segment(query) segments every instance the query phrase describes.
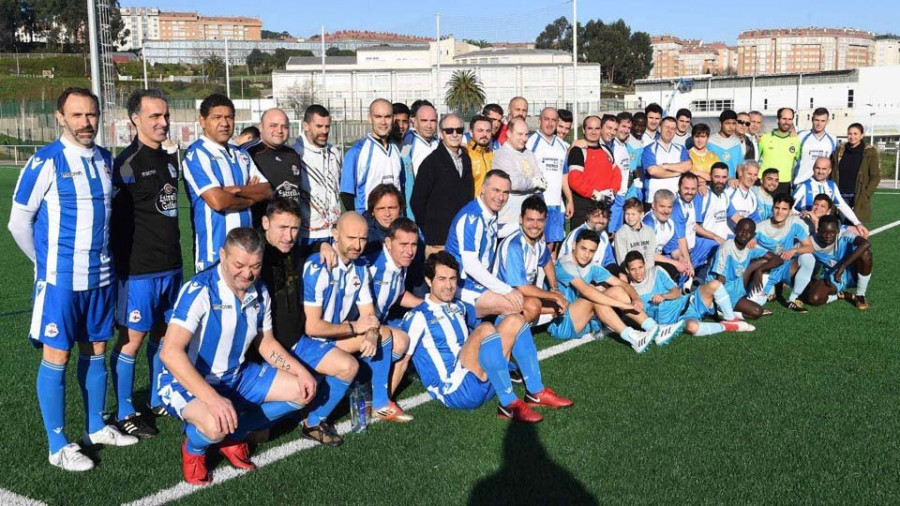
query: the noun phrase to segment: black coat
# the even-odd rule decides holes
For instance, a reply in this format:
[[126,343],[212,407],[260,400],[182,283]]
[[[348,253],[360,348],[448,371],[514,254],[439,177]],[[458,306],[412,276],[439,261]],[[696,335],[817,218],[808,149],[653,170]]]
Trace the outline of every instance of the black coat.
[[426,245],[445,245],[452,220],[461,208],[474,199],[474,184],[471,161],[466,150],[461,147],[463,170],[461,177],[450,153],[442,144],[422,161],[415,179],[410,204],[417,222],[424,236]]

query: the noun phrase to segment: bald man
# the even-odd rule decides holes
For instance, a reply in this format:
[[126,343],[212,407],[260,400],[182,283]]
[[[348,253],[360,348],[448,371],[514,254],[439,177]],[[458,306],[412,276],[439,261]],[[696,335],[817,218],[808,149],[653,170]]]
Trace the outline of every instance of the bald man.
[[[373,395],[373,413],[380,418],[391,420],[397,417],[396,408],[391,404],[388,394],[388,377],[392,358],[393,344],[392,334],[389,328],[381,325],[376,315],[371,292],[369,274],[364,260],[360,258],[367,242],[368,228],[366,220],[359,213],[347,212],[341,216],[333,232],[334,245],[338,258],[334,268],[329,268],[324,258],[317,253],[309,257],[304,266],[303,277],[303,308],[306,318],[305,333],[290,351],[305,365],[325,376],[326,385],[321,388],[302,427],[303,436],[327,446],[338,446],[343,441],[327,418],[344,396],[360,365],[353,356],[358,356],[371,371]],[[351,312],[355,307],[358,316],[351,321]],[[398,349],[399,357],[406,349]]]
[[399,148],[390,139],[393,118],[393,105],[385,99],[376,99],[370,104],[368,118],[370,125],[370,133],[351,147],[345,154],[340,183],[341,197],[345,209],[355,211],[360,214],[366,211],[368,195],[378,184],[391,184],[404,191],[403,171]]
[[[283,110],[276,108],[264,111],[259,124],[260,138],[244,146],[258,168],[270,183],[273,193],[273,198],[280,197],[288,198],[300,202],[301,172],[301,163],[299,155],[286,143],[290,137],[290,123],[287,116]],[[252,211],[254,228],[259,228],[261,219],[265,214],[268,201],[263,201],[253,206]]]
[[519,118],[525,121],[528,111],[528,103],[526,99],[519,96],[511,98],[507,111],[508,115],[501,126],[496,138],[501,147],[506,142],[509,129],[509,125],[513,119]]
[[527,149],[528,128],[524,119],[516,117],[511,120],[508,126],[508,133],[507,140],[500,149],[495,152],[491,166],[495,170],[501,170],[509,175],[511,183],[511,189],[508,201],[499,214],[498,225],[498,237],[502,239],[519,229],[519,218],[522,202],[529,196],[535,194],[541,194],[548,188],[541,166],[533,152]]

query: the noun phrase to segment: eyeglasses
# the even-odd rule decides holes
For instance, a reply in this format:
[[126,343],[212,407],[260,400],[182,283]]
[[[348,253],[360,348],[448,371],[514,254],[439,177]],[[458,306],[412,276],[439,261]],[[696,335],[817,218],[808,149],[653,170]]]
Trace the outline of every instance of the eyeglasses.
[[748,121],[744,121],[738,120],[737,123],[743,126],[748,126],[748,127],[752,124]]
[[441,128],[442,132],[449,135],[454,133],[458,135],[462,135],[464,132],[464,127],[457,127],[455,128]]

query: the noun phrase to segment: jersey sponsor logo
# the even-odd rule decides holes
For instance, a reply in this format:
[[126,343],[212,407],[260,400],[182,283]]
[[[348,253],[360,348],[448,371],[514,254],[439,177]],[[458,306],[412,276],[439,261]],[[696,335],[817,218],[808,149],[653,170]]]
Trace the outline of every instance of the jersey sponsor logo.
[[219,311],[226,310],[232,310],[233,306],[230,304],[214,304],[211,306],[213,310]]
[[71,171],[69,172],[64,172],[59,176],[65,179],[72,178],[85,175],[83,171]]
[[156,207],[159,213],[169,217],[177,217],[177,188],[167,182],[160,191],[157,198]]
[[54,323],[51,322],[46,325],[44,331],[44,335],[49,338],[56,338],[59,334],[58,326]]
[[191,283],[188,287],[188,293],[193,293],[197,291],[197,290],[201,288],[201,285],[197,282],[191,282]]
[[285,181],[275,189],[275,193],[277,196],[291,199],[295,200],[299,200],[301,195],[299,186],[288,181]]
[[142,178],[143,177],[146,177],[151,176],[156,174],[158,172],[154,169],[146,171],[145,171],[141,173]]
[[141,321],[142,317],[141,312],[138,310],[133,310],[129,315],[128,319],[130,323],[137,323]]

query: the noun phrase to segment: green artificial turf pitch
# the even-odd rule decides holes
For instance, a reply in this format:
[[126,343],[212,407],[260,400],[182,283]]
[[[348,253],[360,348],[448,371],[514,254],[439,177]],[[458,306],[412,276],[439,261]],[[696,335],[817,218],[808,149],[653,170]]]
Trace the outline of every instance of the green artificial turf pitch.
[[[495,418],[493,404],[472,412],[451,412],[430,401],[410,411],[417,419],[406,425],[380,423],[359,435],[348,435],[342,448],[310,448],[253,472],[183,497],[182,504],[347,504],[814,503],[895,503],[900,500],[897,409],[900,343],[896,337],[897,284],[900,226],[872,236],[876,271],[868,293],[873,308],[863,314],[842,301],[798,316],[774,304],[775,315],[757,323],[757,332],[698,338],[683,336],[665,348],[651,347],[646,355],[635,355],[629,347],[611,339],[586,344],[541,362],[545,383],[577,402],[573,409],[545,413],[545,421],[534,427],[516,426]],[[100,461],[97,470],[84,474],[66,473],[47,464],[46,442],[34,389],[40,354],[27,342],[33,269],[6,232],[0,235],[4,286],[0,300],[0,429],[0,454],[5,455],[0,488],[51,504],[113,504],[135,501],[181,482],[179,424],[168,418],[158,420],[162,435],[129,448],[107,448],[91,454]],[[67,379],[67,435],[77,441],[83,428],[83,409],[72,362]],[[877,194],[872,229],[900,219],[900,194]],[[6,224],[17,170],[0,167],[0,222]],[[147,371],[143,353],[138,362],[135,405],[143,405],[147,395]],[[181,198],[185,266],[190,252],[188,212]],[[297,439],[295,430],[261,446],[257,453]],[[405,399],[423,391],[414,379],[400,396]],[[543,333],[535,337],[540,349],[559,344]],[[108,410],[114,407],[113,389],[109,388]]]

